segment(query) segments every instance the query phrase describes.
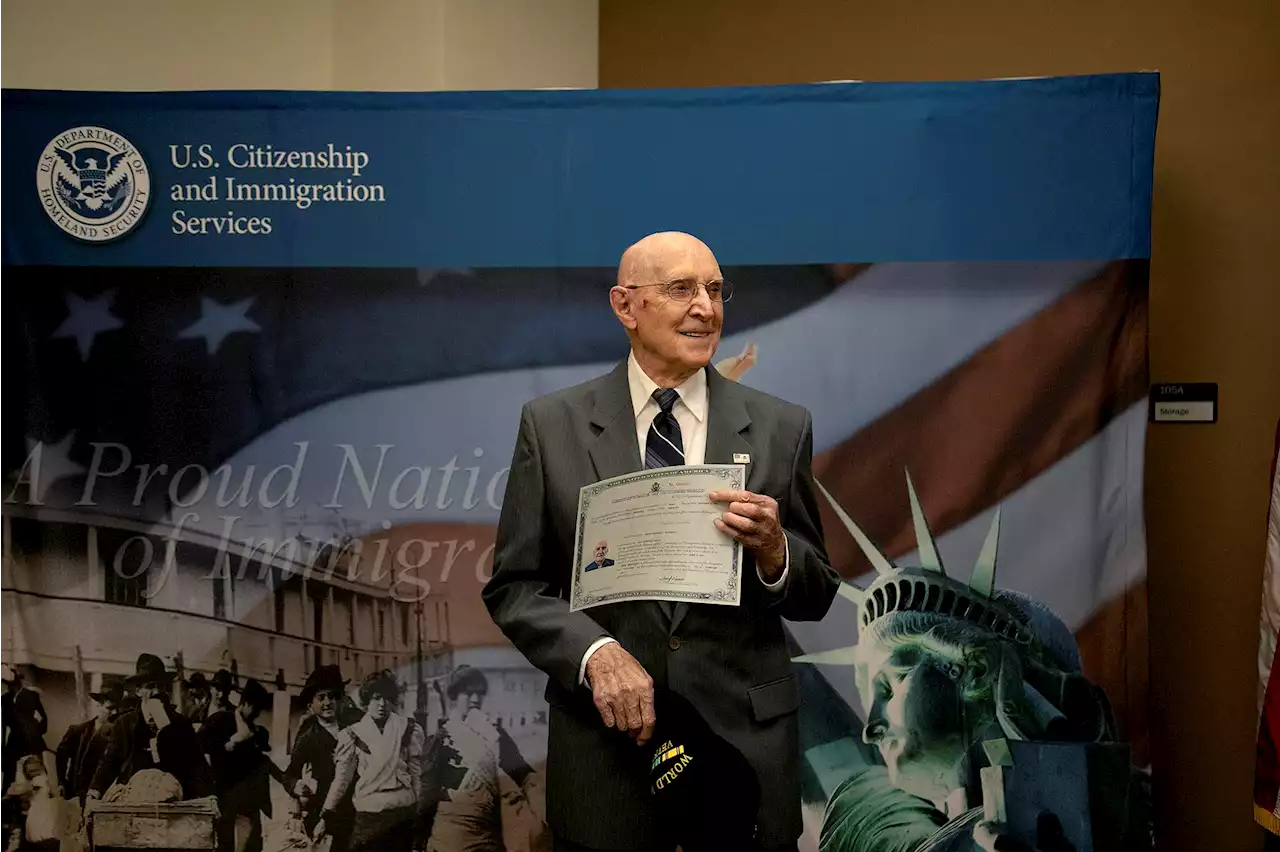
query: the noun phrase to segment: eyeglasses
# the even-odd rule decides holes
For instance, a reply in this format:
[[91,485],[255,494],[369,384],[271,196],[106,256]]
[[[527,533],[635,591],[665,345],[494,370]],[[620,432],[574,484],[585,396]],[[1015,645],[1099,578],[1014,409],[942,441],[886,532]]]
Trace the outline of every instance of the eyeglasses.
[[679,279],[674,281],[640,285],[626,285],[626,289],[638,289],[648,287],[659,287],[664,288],[663,293],[667,298],[680,302],[688,302],[695,298],[700,288],[704,288],[712,302],[728,302],[732,297],[734,289],[732,283],[726,280],[710,282],[704,285],[694,281],[685,279]]

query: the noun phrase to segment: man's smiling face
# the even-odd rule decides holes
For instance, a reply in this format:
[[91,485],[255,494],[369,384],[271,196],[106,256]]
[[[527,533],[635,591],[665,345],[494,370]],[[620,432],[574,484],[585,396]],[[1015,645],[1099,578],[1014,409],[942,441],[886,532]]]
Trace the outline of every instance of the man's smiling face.
[[[642,365],[668,376],[688,376],[710,363],[718,347],[723,321],[723,302],[708,294],[708,286],[717,289],[724,281],[715,256],[702,242],[686,234],[659,234],[640,243],[641,260],[630,265],[623,285],[632,323],[633,346]],[[673,291],[691,296],[685,301],[670,296]]]

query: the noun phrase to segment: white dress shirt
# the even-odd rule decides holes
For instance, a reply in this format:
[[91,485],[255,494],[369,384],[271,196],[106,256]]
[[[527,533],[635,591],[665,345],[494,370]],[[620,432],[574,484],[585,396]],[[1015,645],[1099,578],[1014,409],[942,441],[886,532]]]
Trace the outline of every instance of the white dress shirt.
[[[680,428],[685,462],[688,466],[704,464],[707,430],[708,396],[705,370],[700,370],[676,388],[679,397],[671,411]],[[643,468],[649,429],[661,409],[652,395],[659,387],[643,370],[632,353],[628,358],[628,381],[636,425],[640,464]]]
[[[700,370],[675,389],[680,396],[671,411],[680,428],[686,465],[704,465],[709,410],[708,393],[705,370]],[[633,353],[628,356],[628,382],[635,419],[639,452],[639,469],[643,469],[648,434],[653,421],[660,411],[660,407],[652,395],[659,386],[642,370]],[[601,647],[617,640],[606,636],[595,641],[585,652],[580,665],[580,683],[586,684],[586,667],[591,656]],[[756,571],[762,583],[769,589],[779,589],[785,581],[789,568],[789,548],[787,548],[784,570],[776,582],[769,583]]]

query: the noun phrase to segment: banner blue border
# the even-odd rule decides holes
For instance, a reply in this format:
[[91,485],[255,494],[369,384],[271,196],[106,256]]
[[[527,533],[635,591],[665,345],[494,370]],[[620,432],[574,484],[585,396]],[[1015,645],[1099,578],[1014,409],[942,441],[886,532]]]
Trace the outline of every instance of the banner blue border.
[[[225,92],[112,93],[4,90],[3,261],[9,265],[342,267],[608,266],[629,242],[652,230],[683,229],[703,237],[727,264],[783,264],[828,261],[1036,260],[1149,257],[1151,188],[1159,87],[1158,73],[1135,73],[1056,78],[930,83],[841,83],[700,89],[413,93]],[[206,143],[221,151],[238,142],[304,150],[350,145],[371,155],[363,179],[386,186],[382,204],[317,204],[305,210],[268,202],[204,203],[195,215],[270,215],[277,224],[267,237],[173,234],[168,188],[186,175],[170,161],[169,145]],[[132,233],[112,244],[84,244],[62,233],[42,211],[34,176],[41,151],[61,131],[96,124],[124,135],[147,156],[155,196],[145,219]],[[262,169],[238,178],[277,181],[289,175]]]

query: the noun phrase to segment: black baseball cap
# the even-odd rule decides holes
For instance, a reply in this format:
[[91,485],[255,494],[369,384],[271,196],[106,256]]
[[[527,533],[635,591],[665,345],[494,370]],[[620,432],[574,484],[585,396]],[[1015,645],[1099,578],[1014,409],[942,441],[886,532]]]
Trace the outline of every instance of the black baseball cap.
[[691,702],[674,691],[659,688],[655,693],[656,724],[653,737],[642,752],[648,761],[650,789],[666,833],[686,852],[725,852],[752,848],[755,840],[760,800],[759,780],[754,769],[741,752],[713,730]]

